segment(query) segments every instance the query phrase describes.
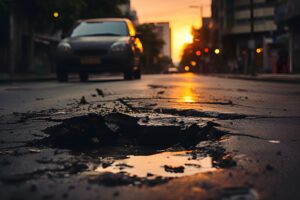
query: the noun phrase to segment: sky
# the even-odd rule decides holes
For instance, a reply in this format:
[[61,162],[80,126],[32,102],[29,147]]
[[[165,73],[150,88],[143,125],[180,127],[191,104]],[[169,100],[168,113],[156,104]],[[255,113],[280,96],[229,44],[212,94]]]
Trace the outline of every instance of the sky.
[[[174,62],[176,63],[180,61],[182,49],[183,45],[192,41],[191,30],[192,26],[199,28],[200,24],[200,4],[203,8],[203,16],[208,18],[211,14],[211,10],[210,6],[211,0],[131,0],[132,9],[136,9],[140,23],[159,22],[170,22],[172,31],[172,57]],[[191,8],[192,5],[195,8]]]

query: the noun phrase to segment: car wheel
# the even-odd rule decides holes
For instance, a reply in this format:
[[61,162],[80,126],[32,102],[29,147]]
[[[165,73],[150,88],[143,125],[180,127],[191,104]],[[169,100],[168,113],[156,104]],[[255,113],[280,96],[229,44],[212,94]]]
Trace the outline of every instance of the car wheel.
[[83,82],[87,82],[89,78],[89,77],[88,73],[82,72],[80,72],[79,75],[80,81]]
[[57,77],[57,80],[60,82],[67,82],[68,80],[68,75],[67,71],[66,71],[60,67],[57,67],[56,73]]
[[134,71],[133,75],[135,79],[141,79],[141,71],[140,66],[138,69]]
[[133,75],[132,70],[128,70],[130,71],[125,71],[124,74],[124,80],[132,80],[133,79]]

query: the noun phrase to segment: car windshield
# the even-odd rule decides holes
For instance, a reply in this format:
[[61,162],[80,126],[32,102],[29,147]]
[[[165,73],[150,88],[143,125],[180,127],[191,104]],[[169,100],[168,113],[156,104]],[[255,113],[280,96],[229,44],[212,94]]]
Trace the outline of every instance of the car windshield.
[[82,22],[74,29],[71,35],[71,37],[84,36],[127,36],[128,34],[128,30],[125,22]]

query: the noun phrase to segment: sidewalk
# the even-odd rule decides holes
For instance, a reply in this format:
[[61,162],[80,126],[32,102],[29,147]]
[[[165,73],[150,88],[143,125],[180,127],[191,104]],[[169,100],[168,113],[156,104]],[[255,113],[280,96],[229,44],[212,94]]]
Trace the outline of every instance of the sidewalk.
[[244,80],[250,80],[259,81],[272,82],[287,83],[291,83],[300,84],[300,74],[259,74],[255,76],[250,75],[236,74],[213,74],[212,76],[223,78],[237,79]]
[[[0,74],[0,83],[5,83],[24,82],[34,82],[53,81],[57,81],[56,74],[52,73],[50,74],[15,74],[13,78],[11,78],[9,74]],[[91,74],[90,77],[93,78],[97,77],[98,79],[101,75],[101,77],[105,77],[113,75],[113,74],[108,73],[105,73],[101,74]],[[73,73],[69,74],[69,80],[79,80],[79,77],[77,73]]]
[[44,75],[38,74],[15,74],[12,79],[11,76],[8,74],[0,74],[0,83],[20,82],[40,81],[45,81],[56,80],[56,75],[54,74],[42,74]]

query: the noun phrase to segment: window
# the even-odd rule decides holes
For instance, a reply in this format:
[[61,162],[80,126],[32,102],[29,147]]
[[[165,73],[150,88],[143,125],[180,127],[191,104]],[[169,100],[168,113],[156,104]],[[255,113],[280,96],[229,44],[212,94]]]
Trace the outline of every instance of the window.
[[82,22],[74,29],[70,37],[83,36],[127,36],[129,35],[127,27],[125,22]]

